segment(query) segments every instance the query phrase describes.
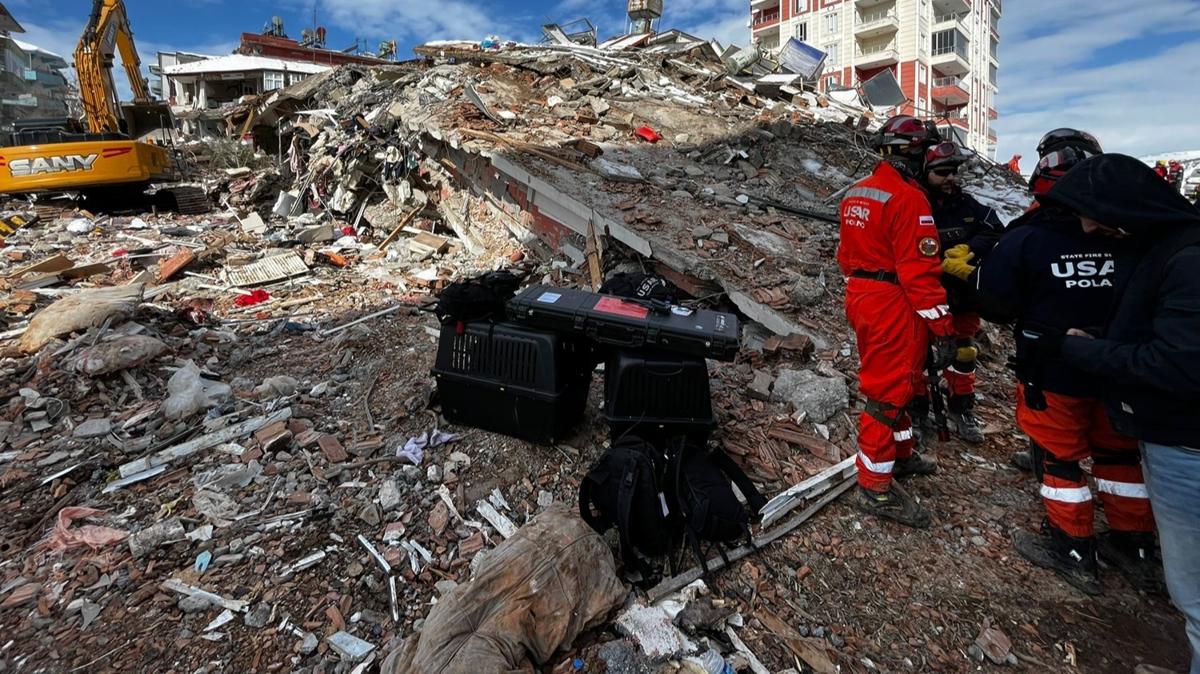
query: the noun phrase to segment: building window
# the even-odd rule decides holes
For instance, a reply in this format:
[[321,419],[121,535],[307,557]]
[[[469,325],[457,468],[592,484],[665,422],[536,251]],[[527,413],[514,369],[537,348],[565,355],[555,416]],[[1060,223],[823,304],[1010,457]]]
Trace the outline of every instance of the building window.
[[839,31],[839,14],[835,12],[836,13],[829,13],[825,15],[826,35],[837,35]]
[[826,65],[836,65],[838,62],[838,44],[833,43],[831,44],[827,44],[824,49],[827,54]]
[[302,81],[307,78],[308,75],[303,73],[290,73],[288,78],[289,82],[289,85],[295,84]]
[[794,29],[794,36],[798,41],[806,42],[808,38],[807,31],[807,22],[796,23]]
[[284,74],[280,72],[264,72],[264,91],[270,91],[280,89],[284,87]]
[[807,13],[809,10],[809,0],[794,0],[794,6],[793,15],[798,15]]
[[956,53],[965,60],[969,60],[968,51],[969,43],[965,36],[955,29],[936,32],[932,35],[932,55],[935,56],[951,53]]

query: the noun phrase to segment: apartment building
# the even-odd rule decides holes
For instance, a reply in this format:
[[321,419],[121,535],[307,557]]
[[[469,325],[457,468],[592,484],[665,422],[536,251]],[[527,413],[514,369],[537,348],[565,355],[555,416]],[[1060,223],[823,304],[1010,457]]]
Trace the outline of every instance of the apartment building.
[[909,101],[895,112],[937,118],[945,135],[953,134],[960,143],[994,159],[997,138],[990,125],[997,117],[995,106],[998,67],[999,23],[1002,13],[1001,0],[750,0],[752,37],[764,49],[776,51],[794,37],[828,53],[820,85],[824,88],[853,87],[885,70],[892,70]]

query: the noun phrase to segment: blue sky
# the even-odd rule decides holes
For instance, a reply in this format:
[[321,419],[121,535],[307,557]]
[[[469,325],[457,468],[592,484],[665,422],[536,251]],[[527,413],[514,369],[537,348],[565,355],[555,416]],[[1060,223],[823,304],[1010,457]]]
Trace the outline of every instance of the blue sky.
[[[1020,152],[1029,164],[1037,138],[1048,129],[1068,125],[1092,130],[1109,150],[1141,155],[1200,147],[1200,0],[1005,0],[1002,21],[997,130],[1001,160]],[[516,40],[537,40],[541,23],[589,17],[607,37],[624,31],[624,0],[608,0],[315,0],[319,24],[328,27],[330,47],[343,48],[362,38],[372,49],[382,40],[397,39],[405,56],[414,44],[433,39],[480,38],[493,34]],[[312,21],[314,0],[126,0],[139,48],[145,61],[152,61],[155,51],[177,49],[215,54],[230,53],[242,31],[256,32],[273,15],[280,14],[293,38]],[[6,5],[30,32],[21,38],[69,57],[90,8],[88,0],[5,0]],[[748,0],[666,0],[665,26],[681,28],[699,36],[747,44]]]

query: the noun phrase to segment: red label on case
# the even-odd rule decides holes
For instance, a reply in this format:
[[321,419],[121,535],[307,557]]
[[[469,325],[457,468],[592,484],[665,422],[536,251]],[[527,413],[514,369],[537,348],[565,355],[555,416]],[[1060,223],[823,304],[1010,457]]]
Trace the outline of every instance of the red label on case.
[[644,319],[648,317],[649,313],[649,309],[639,304],[629,302],[613,297],[603,297],[598,301],[594,307],[595,311],[621,316],[639,319]]

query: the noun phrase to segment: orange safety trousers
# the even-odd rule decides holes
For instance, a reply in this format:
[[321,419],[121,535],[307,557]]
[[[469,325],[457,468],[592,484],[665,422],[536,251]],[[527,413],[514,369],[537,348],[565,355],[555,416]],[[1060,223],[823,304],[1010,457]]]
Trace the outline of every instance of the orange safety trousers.
[[856,334],[860,360],[859,393],[867,402],[867,408],[860,416],[858,466],[858,484],[867,489],[880,492],[889,490],[896,460],[911,457],[914,445],[912,420],[905,410],[917,392],[928,351],[930,334],[928,323],[913,310],[899,286],[875,280],[851,279],[846,294],[847,317]]
[[1079,464],[1081,460],[1091,457],[1094,462],[1092,472],[1099,498],[1111,529],[1115,531],[1148,532],[1155,529],[1149,498],[1143,478],[1137,442],[1113,429],[1103,402],[1094,398],[1081,398],[1045,392],[1046,410],[1031,410],[1026,403],[1024,386],[1018,385],[1017,424],[1035,442],[1035,469],[1042,479],[1041,493],[1050,524],[1074,538],[1094,536],[1094,502],[1087,478]]

